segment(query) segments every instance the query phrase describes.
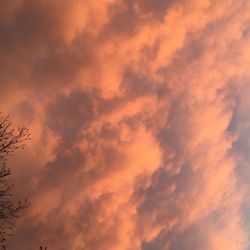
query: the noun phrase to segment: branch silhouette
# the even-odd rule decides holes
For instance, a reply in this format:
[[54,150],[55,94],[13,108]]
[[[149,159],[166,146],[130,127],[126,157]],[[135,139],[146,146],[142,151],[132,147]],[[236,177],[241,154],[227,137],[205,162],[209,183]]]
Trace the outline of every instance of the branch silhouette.
[[31,206],[27,199],[20,201],[15,201],[14,192],[14,186],[10,180],[11,171],[6,165],[7,160],[11,157],[16,150],[24,148],[26,141],[30,140],[30,134],[28,129],[22,125],[17,128],[13,128],[8,116],[1,116],[2,114],[0,112],[0,177],[0,249],[6,249],[6,241],[7,237],[11,236],[11,233],[15,226],[16,219],[20,216],[21,211]]

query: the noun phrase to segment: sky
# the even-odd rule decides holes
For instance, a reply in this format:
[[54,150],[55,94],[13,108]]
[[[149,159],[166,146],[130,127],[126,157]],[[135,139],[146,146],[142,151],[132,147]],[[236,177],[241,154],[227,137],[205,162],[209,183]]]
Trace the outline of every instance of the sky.
[[0,2],[0,108],[3,114],[9,114],[14,127],[21,124],[30,128],[32,140],[28,142],[24,150],[17,152],[8,162],[15,185],[16,197],[28,197],[33,206],[22,214],[8,243],[8,250],[24,249],[33,250],[45,245],[51,250],[250,250],[250,188],[249,184],[250,140],[250,1],[246,0],[68,0],[9,0]]

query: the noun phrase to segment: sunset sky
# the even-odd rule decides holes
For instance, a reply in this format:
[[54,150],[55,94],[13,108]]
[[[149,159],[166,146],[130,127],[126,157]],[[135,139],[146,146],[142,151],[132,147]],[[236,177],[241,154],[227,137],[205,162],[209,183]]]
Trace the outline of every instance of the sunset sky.
[[250,250],[250,44],[250,0],[4,0],[0,4],[0,111],[9,114],[14,127],[21,124],[30,129],[32,140],[28,142],[24,150],[19,151],[6,163],[11,167],[16,196],[21,199],[28,197],[33,206],[23,213],[8,243],[8,250],[38,250],[41,245],[48,246],[48,250]]

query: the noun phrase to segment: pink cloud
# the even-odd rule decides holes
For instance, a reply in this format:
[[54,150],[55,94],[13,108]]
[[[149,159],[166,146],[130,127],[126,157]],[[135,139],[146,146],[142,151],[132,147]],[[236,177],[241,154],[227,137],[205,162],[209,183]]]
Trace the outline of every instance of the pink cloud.
[[23,152],[19,152],[8,164],[13,167],[13,177],[16,183],[18,196],[29,196],[33,205],[20,220],[17,228],[9,242],[9,248],[35,249],[44,243],[51,249],[125,250],[130,249],[152,250],[203,249],[245,249],[248,243],[241,206],[245,201],[244,191],[247,183],[239,184],[237,149],[233,146],[241,131],[229,130],[239,104],[235,99],[243,84],[239,79],[248,75],[249,48],[247,35],[249,15],[249,4],[245,1],[152,1],[83,1],[12,1],[1,7],[0,31],[1,77],[0,93],[2,110],[10,113],[15,123],[23,123],[31,129],[33,139]]

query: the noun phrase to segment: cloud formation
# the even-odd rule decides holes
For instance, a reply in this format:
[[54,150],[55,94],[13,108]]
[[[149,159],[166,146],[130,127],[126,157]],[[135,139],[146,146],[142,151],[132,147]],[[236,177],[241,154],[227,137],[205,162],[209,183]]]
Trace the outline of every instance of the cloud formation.
[[86,1],[11,0],[6,4],[0,4],[0,78],[1,109],[10,114],[15,123],[23,123],[32,129],[32,141],[23,152],[18,153],[9,163],[12,168],[18,196],[29,196],[33,205],[20,220],[17,228],[9,242],[9,249],[36,249],[41,245],[47,245],[49,249],[96,250],[216,250],[220,249],[237,250],[248,249],[249,225],[246,215],[249,205],[247,193],[248,135],[249,125],[247,117],[249,109],[248,93],[249,39],[249,4],[247,0],[213,1],[118,0]]

